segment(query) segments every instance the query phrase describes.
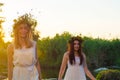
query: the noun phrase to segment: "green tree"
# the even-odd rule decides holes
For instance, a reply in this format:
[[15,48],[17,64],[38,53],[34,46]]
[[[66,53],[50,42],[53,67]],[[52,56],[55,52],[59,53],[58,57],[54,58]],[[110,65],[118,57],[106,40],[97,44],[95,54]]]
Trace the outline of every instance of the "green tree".
[[[42,39],[38,41],[38,49],[39,47],[38,52],[39,58],[43,73],[48,74],[46,77],[54,77],[58,75],[58,72],[61,64],[62,58],[66,50],[67,46],[67,42],[71,36],[72,35],[67,32],[64,32],[64,33],[60,35],[58,34],[57,34],[52,38],[49,37],[45,38]],[[52,74],[48,71],[52,70],[53,73]],[[45,70],[50,69],[47,71]],[[44,74],[43,77],[45,76]]]

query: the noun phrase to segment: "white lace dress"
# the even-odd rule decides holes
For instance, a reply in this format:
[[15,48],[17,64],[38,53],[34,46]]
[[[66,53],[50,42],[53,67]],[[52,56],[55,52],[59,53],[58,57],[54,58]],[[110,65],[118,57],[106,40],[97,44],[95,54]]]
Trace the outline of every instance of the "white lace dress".
[[37,69],[35,65],[36,61],[35,54],[36,50],[35,52],[35,47],[36,43],[34,42],[32,43],[34,44],[33,47],[29,48],[15,49],[14,48],[13,62],[14,66],[13,71],[13,75],[12,80],[39,80],[38,77],[38,73]]
[[80,61],[79,57],[75,56],[76,65],[75,63],[75,65],[71,65],[69,61],[68,62],[68,67],[65,75],[64,80],[86,80],[85,71],[84,73],[83,65],[79,65]]

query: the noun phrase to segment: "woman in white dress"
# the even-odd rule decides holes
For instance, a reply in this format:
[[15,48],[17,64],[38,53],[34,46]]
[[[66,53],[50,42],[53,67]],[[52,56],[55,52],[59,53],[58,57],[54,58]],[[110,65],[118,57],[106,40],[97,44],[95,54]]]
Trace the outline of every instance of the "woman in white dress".
[[64,54],[61,66],[59,73],[58,80],[62,80],[62,78],[64,74],[66,67],[67,65],[67,69],[65,75],[64,80],[86,80],[86,74],[91,80],[95,80],[95,78],[88,69],[87,66],[86,61],[86,57],[84,53],[83,54],[81,46],[83,41],[81,37],[77,36],[78,37],[73,37],[69,40],[68,45],[68,51]]
[[40,69],[40,65],[38,61],[37,53],[36,42],[32,40],[32,33],[31,35],[32,28],[30,28],[34,25],[31,21],[32,18],[30,17],[26,14],[22,16],[21,16],[14,22],[13,29],[14,38],[14,42],[9,45],[7,49],[8,57],[8,80],[41,80]]

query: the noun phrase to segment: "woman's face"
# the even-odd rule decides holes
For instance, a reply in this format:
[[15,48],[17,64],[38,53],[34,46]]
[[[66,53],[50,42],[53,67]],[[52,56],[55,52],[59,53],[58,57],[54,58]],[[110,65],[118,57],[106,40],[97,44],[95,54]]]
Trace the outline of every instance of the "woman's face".
[[20,24],[18,27],[18,33],[19,37],[24,38],[26,38],[29,31],[29,28],[27,24]]
[[76,40],[74,42],[74,50],[77,51],[79,50],[79,42],[80,41]]

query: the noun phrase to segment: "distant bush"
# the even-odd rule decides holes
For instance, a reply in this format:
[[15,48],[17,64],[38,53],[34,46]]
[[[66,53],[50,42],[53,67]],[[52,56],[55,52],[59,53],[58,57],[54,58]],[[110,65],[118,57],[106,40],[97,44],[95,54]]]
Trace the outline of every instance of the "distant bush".
[[101,67],[94,70],[94,75],[96,75],[100,72],[106,70],[107,70],[109,69],[105,67]]
[[106,70],[99,72],[96,78],[98,80],[120,80],[120,71],[119,70],[115,70],[109,69],[111,70]]

